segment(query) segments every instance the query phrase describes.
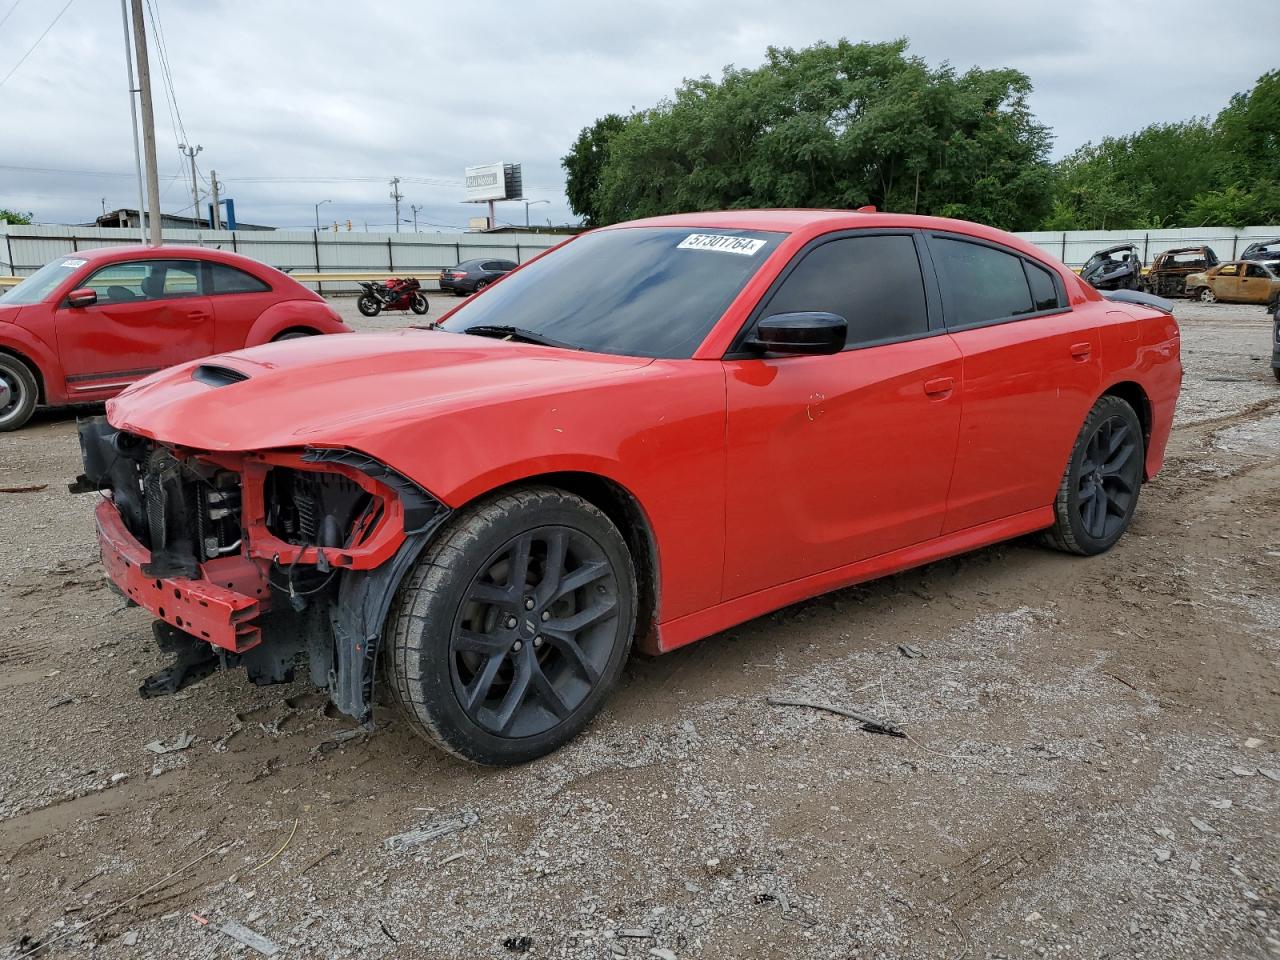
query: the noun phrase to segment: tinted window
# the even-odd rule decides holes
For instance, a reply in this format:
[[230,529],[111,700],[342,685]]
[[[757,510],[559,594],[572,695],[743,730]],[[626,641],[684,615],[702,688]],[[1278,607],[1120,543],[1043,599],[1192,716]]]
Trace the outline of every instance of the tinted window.
[[486,271],[498,271],[504,269],[500,261],[487,261],[482,264],[482,269]]
[[948,303],[947,324],[953,327],[993,321],[1026,314],[1034,311],[1027,279],[1020,257],[979,244],[934,236],[930,241],[930,250]]
[[1252,277],[1270,278],[1267,272],[1262,266],[1255,264],[1250,264],[1247,268],[1247,276]]
[[849,346],[925,334],[928,328],[923,281],[914,241],[909,235],[847,237],[826,242],[806,253],[771,297],[762,315],[810,311],[831,312],[847,320]]
[[598,352],[634,356],[679,358],[691,356],[750,277],[758,271],[781,238],[782,234],[714,228],[627,227],[586,234],[531,262],[452,313],[442,327],[457,333],[482,324],[515,326],[558,341]]
[[195,295],[201,292],[199,263],[192,261],[148,260],[112,264],[96,272],[84,285],[96,291],[100,302],[117,303],[144,300],[165,299]]
[[1023,261],[1028,282],[1030,286],[1034,309],[1038,311],[1054,309],[1063,306],[1053,275],[1047,270],[1028,261]]
[[224,264],[212,263],[210,269],[211,292],[215,294],[261,292],[270,291],[269,285],[244,271]]

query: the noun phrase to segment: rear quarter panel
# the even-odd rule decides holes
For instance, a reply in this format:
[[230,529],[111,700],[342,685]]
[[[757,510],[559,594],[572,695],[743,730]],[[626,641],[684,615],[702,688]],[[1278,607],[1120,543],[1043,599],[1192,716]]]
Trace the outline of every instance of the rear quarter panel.
[[275,337],[289,329],[303,328],[317,331],[322,334],[352,332],[350,328],[337,317],[333,310],[326,302],[313,300],[285,300],[273,304],[265,309],[251,324],[243,342],[232,345],[224,349],[235,349],[260,345],[272,341]]
[[1150,404],[1151,421],[1146,453],[1145,474],[1147,479],[1153,478],[1161,469],[1172,426],[1183,375],[1180,353],[1180,333],[1176,320],[1168,314],[1129,304],[1117,305],[1107,313],[1108,321],[1101,329],[1106,390],[1122,383],[1136,383],[1142,388]]

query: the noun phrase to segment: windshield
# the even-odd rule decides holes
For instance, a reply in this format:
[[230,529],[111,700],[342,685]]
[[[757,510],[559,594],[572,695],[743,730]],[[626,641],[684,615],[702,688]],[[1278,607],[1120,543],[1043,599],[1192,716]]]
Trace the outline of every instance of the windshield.
[[85,264],[86,260],[78,258],[66,258],[59,260],[51,261],[0,296],[0,304],[13,305],[28,305],[41,302],[74,271]]
[[766,260],[784,234],[716,228],[635,227],[601,231],[582,236],[509,275],[479,297],[459,307],[442,325],[445,330],[461,333],[481,327],[490,335],[505,327],[517,338],[525,336],[594,352],[641,357],[690,358],[739,291]]

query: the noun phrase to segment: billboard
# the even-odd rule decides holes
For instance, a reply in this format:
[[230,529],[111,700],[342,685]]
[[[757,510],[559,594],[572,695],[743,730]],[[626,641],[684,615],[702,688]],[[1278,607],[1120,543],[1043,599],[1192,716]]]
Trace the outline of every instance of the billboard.
[[512,200],[522,197],[522,177],[521,164],[509,164],[502,162],[465,167],[465,198],[467,202],[480,202],[494,200]]

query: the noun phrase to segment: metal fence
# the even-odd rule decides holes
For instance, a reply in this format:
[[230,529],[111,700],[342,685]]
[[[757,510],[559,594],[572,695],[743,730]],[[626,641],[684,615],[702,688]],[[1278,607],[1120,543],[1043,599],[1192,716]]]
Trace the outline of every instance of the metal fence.
[[1236,259],[1251,242],[1280,238],[1280,225],[1235,228],[1204,227],[1156,230],[1071,231],[1067,232],[1051,231],[1027,232],[1016,234],[1072,267],[1081,267],[1095,251],[1124,243],[1132,243],[1137,247],[1143,263],[1149,265],[1154,257],[1161,252],[1176,247],[1208,245],[1221,261]]
[[[568,235],[457,233],[383,234],[319,231],[227,231],[165,229],[165,242],[219,247],[241,253],[281,269],[321,272],[383,271],[389,276],[438,270],[472,258],[492,257],[522,261],[565,239]],[[1161,251],[1178,246],[1209,245],[1221,260],[1235,259],[1250,242],[1280,237],[1280,225],[1235,228],[1206,227],[1158,230],[1028,232],[1017,234],[1070,266],[1081,267],[1095,250],[1122,243],[1136,244],[1146,265]],[[81,250],[140,242],[137,229],[68,226],[19,226],[0,223],[0,275],[27,275],[53,258]],[[324,282],[324,292],[355,291],[353,283]]]
[[[423,233],[384,234],[320,231],[229,231],[166,229],[163,234],[166,243],[212,247],[234,251],[287,271],[348,273],[358,271],[378,271],[390,276],[435,271],[474,258],[500,258],[521,262],[566,239],[566,235],[552,234]],[[141,243],[138,229],[73,226],[23,226],[0,223],[0,275],[27,275],[54,258],[78,251],[116,245]],[[354,283],[324,282],[324,293],[357,290]]]

